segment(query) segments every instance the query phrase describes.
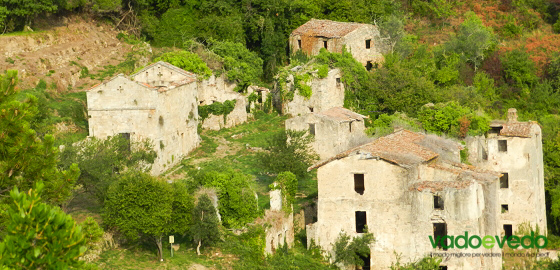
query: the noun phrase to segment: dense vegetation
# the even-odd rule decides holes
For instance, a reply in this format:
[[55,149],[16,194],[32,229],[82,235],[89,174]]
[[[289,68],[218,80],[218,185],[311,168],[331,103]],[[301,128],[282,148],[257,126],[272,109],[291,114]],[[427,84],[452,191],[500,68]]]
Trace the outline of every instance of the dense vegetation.
[[[459,138],[486,133],[491,118],[503,118],[508,107],[516,107],[521,120],[536,120],[542,125],[548,221],[551,239],[560,234],[560,38],[559,2],[542,0],[434,1],[347,0],[203,1],[136,0],[124,1],[91,0],[77,1],[63,0],[21,1],[0,0],[0,32],[23,31],[41,14],[47,12],[60,15],[75,13],[90,14],[98,19],[108,20],[131,35],[120,34],[122,39],[145,40],[158,47],[175,47],[152,61],[165,60],[206,78],[223,73],[243,91],[251,84],[271,85],[277,76],[281,87],[286,71],[297,65],[306,65],[323,78],[331,67],[341,69],[346,91],[345,106],[370,117],[367,123],[369,133],[380,137],[398,126]],[[246,150],[240,158],[221,159],[197,168],[189,168],[180,188],[191,194],[202,188],[216,189],[222,221],[219,225],[212,215],[202,216],[213,208],[203,196],[195,206],[194,199],[185,193],[174,194],[170,187],[144,174],[155,157],[148,145],[132,146],[121,137],[71,144],[85,137],[84,94],[50,95],[43,80],[35,88],[16,93],[17,74],[10,70],[0,76],[0,206],[4,209],[13,208],[8,192],[16,187],[23,191],[30,189],[41,179],[45,186],[41,197],[44,202],[63,207],[79,189],[91,194],[104,206],[103,226],[119,231],[132,245],[146,239],[157,245],[159,257],[163,256],[162,235],[172,232],[185,235],[185,241],[204,247],[215,245],[243,259],[235,264],[235,269],[285,269],[287,260],[298,268],[329,269],[317,251],[299,247],[279,250],[276,255],[265,258],[262,254],[263,229],[251,228],[239,236],[228,234],[224,228],[241,228],[261,214],[266,203],[254,196],[259,187],[256,182],[266,182],[263,194],[271,188],[280,188],[288,202],[298,202],[295,196],[312,176],[305,170],[316,157],[306,148],[312,138],[284,130],[274,133],[267,129],[257,130],[265,135],[253,144],[266,150],[258,154],[247,154]],[[382,66],[369,72],[347,52],[339,54],[323,51],[311,59],[300,53],[289,51],[287,40],[290,32],[311,18],[364,22],[378,25],[388,49]],[[339,262],[353,264],[363,252],[348,239],[342,239]],[[204,118],[211,114],[227,116],[235,104],[229,101],[200,107],[199,114]],[[295,76],[296,93],[308,98],[312,91],[306,84],[311,78],[307,71]],[[440,261],[425,259],[403,267],[397,261],[394,269],[436,268]],[[53,124],[72,123],[81,131],[77,134],[54,134]],[[135,208],[129,196],[145,202],[148,210]],[[216,146],[207,141],[197,152],[215,151]],[[6,234],[7,218],[8,211],[2,211],[2,234]],[[111,71],[121,68],[131,73],[135,67],[127,62]],[[214,238],[203,232],[221,231],[221,239]],[[129,204],[130,213],[120,212],[119,207]],[[61,154],[54,146],[67,145]],[[275,179],[280,183],[278,187],[268,185]],[[83,75],[104,77],[109,74],[88,74]],[[95,229],[95,220],[88,223]]]

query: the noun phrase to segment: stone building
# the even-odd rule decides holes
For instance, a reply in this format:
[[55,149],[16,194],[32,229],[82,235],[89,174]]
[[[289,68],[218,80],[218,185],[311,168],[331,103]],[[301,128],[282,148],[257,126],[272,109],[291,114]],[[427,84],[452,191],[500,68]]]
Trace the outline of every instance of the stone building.
[[287,91],[293,91],[293,98],[287,101],[283,101],[278,86],[276,87],[275,98],[275,103],[279,110],[286,114],[294,116],[303,115],[312,112],[318,112],[330,109],[336,107],[342,107],[344,104],[344,93],[345,95],[344,85],[341,81],[341,71],[338,69],[331,69],[325,78],[312,77],[310,82],[305,83],[310,86],[312,95],[308,98],[301,96],[294,87],[294,76],[290,74],[287,78],[287,82],[281,87]]
[[364,65],[368,70],[383,61],[383,54],[384,48],[378,28],[374,25],[358,23],[311,19],[311,20],[294,30],[289,37],[289,43],[292,53],[301,50],[309,55],[317,55],[322,47],[331,52],[341,53],[344,46],[350,52],[356,60]]
[[202,126],[203,129],[219,130],[222,128],[229,128],[237,125],[246,122],[248,116],[246,108],[248,104],[246,96],[235,91],[236,84],[228,81],[223,73],[222,75],[217,77],[213,75],[207,80],[198,81],[198,105],[209,105],[215,102],[223,102],[227,100],[236,100],[235,106],[232,112],[228,114],[225,118],[221,115],[211,115],[203,121]]
[[476,166],[501,173],[499,199],[501,214],[501,227],[508,235],[518,230],[520,223],[529,222],[533,228],[539,227],[540,233],[547,233],[547,228],[545,202],[542,138],[541,128],[538,123],[531,121],[518,123],[516,109],[509,109],[507,122],[493,121],[487,137],[468,138],[467,145],[469,152],[469,161]]
[[341,107],[335,107],[324,111],[304,114],[300,116],[289,119],[285,121],[285,128],[295,130],[306,130],[315,137],[312,147],[321,159],[325,159],[353,147],[360,145],[371,140],[366,136],[365,131],[364,119],[368,117],[356,113]]
[[[290,213],[286,213],[282,208],[284,203],[280,189],[275,189],[270,191],[270,209],[266,209],[264,216],[257,219],[256,223],[259,224],[264,225],[265,231],[265,254],[272,254],[280,247],[286,245],[291,248],[295,239],[294,230],[294,221],[293,206],[289,206],[293,209]],[[272,184],[276,187],[277,183],[276,182]]]
[[157,153],[157,157],[152,167],[152,174],[158,174],[178,163],[182,157],[198,146],[199,140],[197,132],[198,119],[197,94],[197,81],[195,75],[164,62],[157,62],[128,77],[120,74],[107,81],[93,87],[87,91],[87,100],[89,123],[89,136],[100,138],[121,134],[131,140],[140,140],[147,139],[151,140]]
[[[496,245],[490,249],[467,249],[433,247],[429,237],[457,236],[465,234],[484,236],[497,236],[510,235],[514,229],[503,225],[514,225],[527,219],[546,222],[544,210],[544,197],[538,198],[545,190],[537,175],[531,179],[523,180],[518,177],[510,178],[509,191],[503,185],[503,172],[516,172],[525,164],[530,163],[522,152],[528,150],[529,142],[540,145],[540,137],[535,135],[524,143],[518,142],[517,123],[509,122],[510,126],[504,125],[494,140],[489,135],[486,154],[491,165],[484,160],[482,166],[473,166],[460,163],[460,144],[432,135],[426,135],[402,130],[341,153],[314,165],[309,169],[317,169],[318,185],[318,199],[317,222],[307,226],[308,241],[313,241],[332,254],[332,245],[342,231],[351,236],[359,236],[367,227],[376,239],[370,247],[370,256],[362,258],[370,269],[387,269],[397,260],[396,255],[400,255],[402,262],[414,261],[434,253],[502,253]],[[441,264],[448,269],[502,269],[502,257],[446,257]],[[507,157],[498,150],[500,137],[508,140],[507,150],[518,157]],[[542,154],[537,154],[539,148],[531,151],[535,155],[531,170],[540,170],[542,166]],[[510,211],[515,211],[514,206],[520,209],[516,216],[503,211],[503,205],[508,203]],[[538,130],[536,124],[528,123],[529,131],[523,135],[532,134]],[[473,161],[482,158],[474,155],[482,151],[468,149],[474,154]],[[468,143],[469,147],[485,140],[478,139]],[[523,194],[522,190],[511,190],[515,187],[530,189]],[[513,197],[519,194],[522,198],[514,202]],[[529,208],[538,211],[529,214]],[[530,200],[531,192],[536,199]]]

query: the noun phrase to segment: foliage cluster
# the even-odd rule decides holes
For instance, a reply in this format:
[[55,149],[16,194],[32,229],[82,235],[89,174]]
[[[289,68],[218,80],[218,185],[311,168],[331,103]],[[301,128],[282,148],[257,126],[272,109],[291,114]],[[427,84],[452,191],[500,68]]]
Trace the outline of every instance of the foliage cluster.
[[480,115],[476,112],[472,112],[468,107],[464,107],[454,102],[447,103],[439,103],[432,106],[425,106],[421,107],[418,113],[418,120],[422,123],[422,127],[429,132],[439,134],[447,134],[456,137],[464,138],[468,135],[483,135],[488,130],[489,130],[490,118],[484,114]]
[[275,134],[269,139],[267,141],[266,152],[262,152],[258,155],[263,168],[269,172],[278,174],[284,172],[292,172],[299,180],[308,176],[307,168],[312,165],[313,162],[319,158],[310,145],[310,144],[314,139],[312,135],[308,134],[307,131],[284,130]]
[[158,247],[158,257],[162,260],[162,236],[174,233],[183,234],[188,230],[192,220],[193,201],[185,186],[175,183],[171,185],[144,173],[129,172],[120,176],[118,180],[110,186],[105,203],[103,215],[104,223],[110,228],[117,228],[125,238],[132,240],[147,239]]
[[369,233],[365,233],[353,238],[345,233],[346,232],[341,232],[333,245],[333,250],[335,254],[335,263],[340,263],[347,266],[363,266],[364,262],[361,258],[370,256],[370,246],[375,240],[373,234]]
[[197,185],[216,188],[218,192],[219,204],[218,208],[222,219],[222,224],[227,228],[236,228],[241,227],[255,219],[259,213],[257,206],[257,201],[250,176],[234,170],[230,168],[213,168],[213,170],[198,170],[194,176]]
[[227,119],[227,115],[233,111],[235,107],[236,101],[237,100],[227,100],[223,102],[214,102],[211,104],[198,106],[198,113],[201,120],[202,121],[209,117],[210,114],[220,116],[218,115],[223,115],[224,119],[224,123]]
[[213,205],[208,195],[204,194],[198,198],[198,202],[194,208],[192,216],[193,223],[190,229],[190,233],[194,240],[194,241],[198,243],[197,250],[198,255],[200,255],[200,248],[203,244],[206,246],[211,245],[217,242],[220,238],[220,233],[219,226],[220,224],[215,207]]
[[180,51],[176,51],[165,53],[155,59],[154,58],[154,62],[161,61],[167,62],[184,70],[189,71],[201,76],[204,79],[208,79],[212,75],[212,71],[208,68],[205,62],[201,60],[197,54],[182,50],[178,50]]
[[391,270],[438,270],[440,269],[441,259],[439,258],[429,257],[425,257],[415,262],[405,263],[406,264],[401,264],[399,255],[398,257],[397,255],[397,262],[393,263],[391,267]]
[[83,265],[78,259],[86,251],[85,240],[81,227],[68,215],[58,208],[41,202],[40,194],[46,186],[41,182],[37,182],[35,186],[27,192],[20,192],[16,186],[9,194],[12,201],[7,211],[9,221],[4,239],[0,246],[0,265],[6,266],[13,269],[66,269]]
[[272,189],[280,189],[282,196],[282,208],[286,213],[290,213],[292,210],[292,206],[295,201],[295,196],[297,191],[298,185],[297,177],[291,172],[287,171],[288,172],[282,172],[277,175],[275,183],[278,185],[276,187],[273,183],[270,187]]

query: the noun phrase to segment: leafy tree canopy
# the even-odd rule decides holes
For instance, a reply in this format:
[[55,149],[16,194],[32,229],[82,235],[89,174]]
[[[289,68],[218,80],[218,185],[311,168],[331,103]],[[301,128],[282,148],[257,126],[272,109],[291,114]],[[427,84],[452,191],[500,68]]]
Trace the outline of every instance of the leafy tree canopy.
[[191,52],[180,50],[181,51],[168,52],[159,57],[154,60],[154,62],[160,61],[164,61],[187,71],[189,71],[199,75],[204,79],[208,78],[212,75],[212,71],[208,68],[205,62],[201,60],[197,54]]
[[200,248],[202,245],[207,246],[211,245],[216,242],[220,239],[220,234],[219,227],[220,223],[217,215],[216,210],[207,194],[203,194],[202,196],[198,198],[198,202],[195,207],[193,211],[193,224],[190,229],[190,233],[196,243],[198,244],[197,249],[197,254],[200,255]]
[[47,204],[41,201],[40,193],[45,187],[42,182],[37,182],[36,186],[26,193],[20,192],[16,186],[10,193],[11,203],[7,211],[10,219],[7,228],[7,234],[0,246],[0,265],[15,269],[66,269],[83,265],[78,259],[86,251],[85,240],[81,227],[68,215],[58,208]]

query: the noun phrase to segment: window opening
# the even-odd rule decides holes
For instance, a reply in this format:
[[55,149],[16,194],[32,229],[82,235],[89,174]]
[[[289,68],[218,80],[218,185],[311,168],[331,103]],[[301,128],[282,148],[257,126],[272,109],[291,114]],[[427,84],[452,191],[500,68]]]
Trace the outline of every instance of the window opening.
[[503,227],[505,235],[505,237],[509,239],[513,234],[512,227],[512,225],[510,224],[504,224]]
[[506,204],[502,204],[501,207],[501,213],[508,213],[509,209],[508,205]]
[[354,174],[354,189],[358,194],[363,195],[364,191],[365,191],[364,178],[364,174]]
[[505,189],[509,188],[509,178],[508,173],[502,173],[502,176],[500,178],[500,188],[507,188]]
[[311,135],[315,135],[315,125],[314,123],[310,123],[309,126],[309,132]]
[[507,152],[507,140],[498,140],[498,148],[499,152]]
[[433,197],[434,201],[434,209],[437,210],[443,210],[444,208],[444,203],[442,197],[438,195],[434,195]]
[[371,47],[371,39],[367,39],[369,40],[365,40],[366,49],[370,49]]
[[[438,248],[442,248],[443,250],[447,250],[447,243],[445,248],[442,244],[444,237],[448,235],[447,234],[446,223],[433,223],[434,240],[435,242],[436,240],[437,242],[437,246]],[[440,241],[437,241],[437,240],[439,239]]]
[[367,224],[366,213],[365,211],[357,211],[355,212],[356,228],[356,232],[359,233],[363,233]]

